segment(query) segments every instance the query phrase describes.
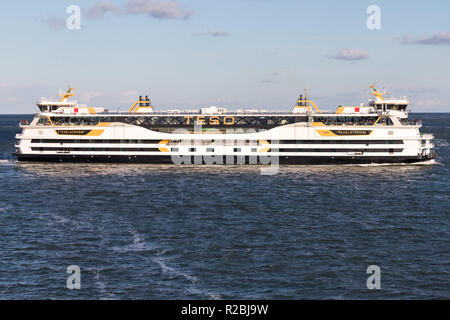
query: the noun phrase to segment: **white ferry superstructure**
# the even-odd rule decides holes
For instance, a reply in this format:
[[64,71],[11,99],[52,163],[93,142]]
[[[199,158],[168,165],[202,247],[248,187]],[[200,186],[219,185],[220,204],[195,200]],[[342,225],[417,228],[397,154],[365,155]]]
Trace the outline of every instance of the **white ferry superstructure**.
[[373,101],[357,106],[339,106],[335,112],[323,112],[306,96],[300,96],[291,112],[259,112],[255,110],[240,110],[232,112],[216,107],[203,108],[199,110],[156,112],[149,98],[141,96],[127,112],[110,112],[106,109],[81,105],[70,99],[74,95],[72,87],[58,100],[40,99],[37,104],[40,110],[31,121],[21,120],[22,133],[17,135],[16,154],[18,161],[159,163],[190,164],[267,164],[267,159],[276,158],[279,164],[355,164],[378,163],[413,163],[435,159],[433,134],[420,133],[421,122],[409,120],[407,108],[409,101],[405,99],[387,99],[372,86]]

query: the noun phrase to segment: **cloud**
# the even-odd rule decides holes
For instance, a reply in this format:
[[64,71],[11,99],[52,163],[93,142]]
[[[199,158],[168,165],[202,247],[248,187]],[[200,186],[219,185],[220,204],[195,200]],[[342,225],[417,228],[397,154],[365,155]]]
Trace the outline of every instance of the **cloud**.
[[88,18],[91,19],[99,19],[104,18],[104,17],[108,12],[119,13],[121,12],[120,8],[112,4],[108,1],[97,3],[89,10],[88,14]]
[[396,40],[400,41],[401,44],[405,44],[408,45],[412,44],[427,45],[450,45],[450,33],[442,32],[429,37],[425,37],[417,38],[418,37],[405,36],[396,38]]
[[55,88],[50,86],[33,83],[29,83],[25,84],[23,78],[21,84],[13,83],[8,83],[4,86],[0,86],[0,113],[14,114],[25,113],[33,113],[36,109],[36,102],[37,98],[45,96],[55,96]]
[[402,87],[397,89],[396,91],[403,93],[401,94],[416,95],[428,93],[435,93],[439,91],[438,89],[434,87],[416,86],[409,86],[405,87]]
[[192,11],[185,11],[181,9],[177,1],[173,0],[154,2],[150,0],[130,0],[125,6],[127,14],[144,14],[157,19],[181,19],[185,20],[190,18],[194,12]]
[[132,102],[132,101],[136,101],[141,94],[136,90],[127,90],[120,93],[120,97],[118,97],[120,103],[124,103],[128,104]]
[[207,31],[209,32],[198,33],[194,33],[191,35],[198,36],[205,36],[220,37],[224,37],[229,36],[229,33],[224,31]]
[[333,56],[329,56],[330,59],[342,60],[353,61],[369,59],[370,55],[368,52],[360,50],[361,49],[345,49]]
[[227,32],[221,31],[217,31],[215,32],[210,32],[210,35],[214,37],[222,37],[227,36],[230,34]]
[[266,84],[274,84],[279,82],[277,80],[269,79],[264,79],[260,81],[261,83]]
[[437,108],[448,107],[448,103],[445,103],[443,100],[439,99],[426,99],[422,100],[419,100],[413,104],[420,108],[424,108],[428,109],[433,108]]
[[277,79],[279,75],[279,73],[277,72],[273,72],[271,75],[261,80],[260,83],[265,84],[274,84],[279,83],[279,80]]
[[86,103],[91,101],[94,99],[102,96],[102,94],[101,92],[93,91],[89,91],[83,90],[79,95],[80,101],[85,102],[87,102]]
[[88,14],[88,18],[93,19],[99,19],[104,18],[105,15],[110,12],[118,14],[133,15],[146,15],[151,18],[160,19],[187,20],[194,14],[194,11],[186,11],[182,9],[176,0],[164,0],[160,1],[144,0],[130,0],[121,6],[117,6],[112,4],[108,1],[96,3],[91,9]]
[[66,22],[64,19],[55,17],[46,17],[41,20],[41,21],[45,24],[56,30],[60,30],[66,27]]

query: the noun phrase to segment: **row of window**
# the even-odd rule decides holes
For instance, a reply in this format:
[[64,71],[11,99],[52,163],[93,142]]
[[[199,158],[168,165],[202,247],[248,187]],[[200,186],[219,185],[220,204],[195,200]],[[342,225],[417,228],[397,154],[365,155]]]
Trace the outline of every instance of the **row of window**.
[[75,143],[92,143],[101,144],[103,143],[114,144],[157,144],[162,141],[160,140],[128,140],[108,139],[32,139],[31,142],[34,143],[70,143],[68,144]]
[[328,126],[350,125],[367,126],[373,125],[376,123],[379,125],[385,125],[390,126],[394,125],[390,118],[382,118],[378,121],[378,117],[315,117],[313,122],[320,122]]
[[80,148],[71,148],[51,147],[31,147],[32,151],[58,151],[62,152],[67,151],[122,151],[147,152],[157,152],[160,150],[157,148]]
[[[272,152],[355,152],[353,153],[362,152],[387,152],[391,153],[396,152],[402,152],[404,149],[348,149],[350,148],[344,149],[318,149],[308,148],[302,149],[290,148],[286,148],[276,149],[274,148],[269,151]],[[179,148],[171,148],[171,152],[179,152]],[[205,152],[214,152],[214,148],[207,148]],[[236,152],[241,152],[241,148],[234,148],[233,151]],[[189,152],[195,152],[197,148],[189,148]],[[256,152],[259,150],[256,148],[252,148],[250,152]]]
[[50,118],[51,122],[46,118],[39,118],[38,125],[76,126],[85,125],[93,126],[102,123],[112,123],[112,122],[136,125],[148,128],[159,127],[192,127],[196,124],[208,127],[256,127],[262,128],[271,127],[299,122],[308,122],[308,116],[256,116],[246,115],[244,116],[141,116],[137,117],[123,116],[77,116],[73,117],[63,116],[53,116]]
[[[303,122],[308,122],[308,116],[255,116],[247,115],[245,116],[147,116],[137,117],[115,116],[86,116],[82,117],[78,116],[73,117],[63,116],[54,116],[50,118],[51,122],[46,118],[42,118],[38,120],[38,125],[75,126],[94,126],[100,123],[123,123],[140,126],[147,128],[166,128],[170,127],[181,128],[191,128],[196,124],[204,127],[215,128],[243,127],[262,128],[270,128],[282,125]],[[390,118],[384,117],[378,120],[378,116],[369,115],[371,116],[314,116],[312,122],[320,122],[327,125],[372,125],[376,123],[387,125],[394,125]]]
[[[377,109],[380,110],[386,111],[387,110],[392,110],[405,111],[407,107],[407,104],[395,105],[397,104],[376,104],[376,105]],[[373,103],[372,102],[371,106],[374,106],[375,104]]]
[[276,126],[267,127],[263,128],[264,127],[250,127],[252,126],[245,127],[241,126],[231,127],[233,126],[225,127],[206,127],[204,126],[200,129],[196,130],[192,127],[181,127],[177,126],[169,127],[155,127],[145,127],[150,130],[163,133],[174,134],[182,134],[203,133],[214,134],[212,133],[223,134],[243,134],[264,132]]
[[[31,147],[32,151],[55,151],[59,152],[82,151],[116,151],[139,152],[156,152],[161,151],[157,148],[72,148],[50,147]],[[341,149],[317,149],[307,148],[303,149],[289,148],[282,148],[280,149],[271,149],[270,152],[326,152],[330,153],[337,152],[356,152],[354,153],[363,152],[387,152],[391,153],[396,152],[402,152],[403,149]],[[170,152],[179,152],[179,148],[171,148]],[[196,152],[198,148],[189,148],[188,151],[191,152]],[[205,152],[214,152],[214,148],[207,148]],[[241,148],[234,148],[232,152],[241,152]],[[256,152],[259,150],[256,148],[252,148],[250,152]]]
[[[32,139],[31,143],[53,143],[70,144],[75,143],[118,144],[159,144],[162,140],[139,140],[121,139],[123,140],[115,139]],[[271,144],[367,144],[365,145],[374,144],[404,144],[404,140],[278,140],[267,140]],[[214,144],[215,142],[222,143],[227,143],[234,142],[240,145],[254,145],[259,142],[256,140],[228,140],[170,140],[170,144],[174,144],[181,143],[189,145],[198,144],[205,144],[203,145]]]
[[296,148],[289,149],[285,148],[282,148],[278,149],[274,149],[273,152],[350,152],[354,153],[363,152],[387,152],[391,153],[396,152],[401,152],[404,150],[402,149],[351,149],[347,148],[339,149],[311,149],[313,148],[305,149],[294,149]]
[[404,144],[404,140],[281,140],[278,142],[273,140],[269,140],[270,143],[277,144],[367,144],[365,145],[374,144]]

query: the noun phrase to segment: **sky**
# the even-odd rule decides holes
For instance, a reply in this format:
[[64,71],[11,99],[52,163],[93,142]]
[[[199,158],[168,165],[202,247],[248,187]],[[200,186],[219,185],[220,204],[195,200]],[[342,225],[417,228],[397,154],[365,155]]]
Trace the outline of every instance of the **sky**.
[[[340,105],[357,105],[370,99],[368,86],[374,83],[394,97],[408,96],[412,112],[450,112],[450,0],[405,1],[348,0],[344,1],[268,0],[138,0],[0,1],[0,113],[34,113],[39,97],[53,97],[70,85],[76,89],[76,100],[81,104],[127,110],[140,95],[150,95],[156,110],[193,109],[214,105],[231,109],[290,110],[305,87],[311,98],[321,109],[331,110]],[[80,29],[67,28],[68,8],[71,4],[81,8]],[[374,14],[366,9],[375,4],[380,10],[379,29],[369,29],[366,21]]]

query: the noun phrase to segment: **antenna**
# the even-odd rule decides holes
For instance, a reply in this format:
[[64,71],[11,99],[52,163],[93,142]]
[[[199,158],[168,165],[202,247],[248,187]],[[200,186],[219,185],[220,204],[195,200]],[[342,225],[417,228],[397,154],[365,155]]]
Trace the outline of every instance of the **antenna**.
[[69,98],[75,96],[75,94],[71,91],[76,89],[72,88],[69,84],[69,87],[65,94],[61,94],[60,92],[59,96],[63,97],[62,98],[60,101],[60,102],[64,102]]
[[386,91],[384,88],[384,93],[377,92],[379,91],[375,88],[375,84],[371,85],[370,88],[374,91],[369,93],[374,96],[378,99],[382,101],[384,100],[383,96],[386,95]]

